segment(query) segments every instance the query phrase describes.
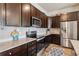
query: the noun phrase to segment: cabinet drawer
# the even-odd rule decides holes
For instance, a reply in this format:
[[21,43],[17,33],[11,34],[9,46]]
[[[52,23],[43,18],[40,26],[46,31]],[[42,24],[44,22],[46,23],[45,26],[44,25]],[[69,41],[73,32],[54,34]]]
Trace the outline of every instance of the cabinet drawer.
[[27,55],[27,44],[26,44],[19,46],[15,48],[11,49],[12,55],[15,56],[13,55],[19,56],[24,54],[25,52]]
[[12,49],[11,50],[13,57],[15,55],[19,55],[19,54],[21,51],[21,47],[20,46]]
[[1,53],[0,52],[0,56],[11,56],[11,54],[12,54],[10,50],[6,50],[8,51],[5,51]]
[[19,46],[8,50],[1,53],[0,52],[0,56],[18,56],[27,55],[27,45],[25,44],[20,46]]

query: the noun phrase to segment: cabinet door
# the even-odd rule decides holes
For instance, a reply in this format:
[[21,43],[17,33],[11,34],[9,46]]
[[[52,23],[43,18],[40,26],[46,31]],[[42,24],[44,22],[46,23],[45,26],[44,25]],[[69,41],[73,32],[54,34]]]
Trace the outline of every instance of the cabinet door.
[[77,13],[77,19],[79,22],[79,10]]
[[0,4],[0,25],[5,25],[5,4],[1,3]]
[[51,35],[49,35],[45,37],[45,42],[46,44],[49,43],[47,44],[51,43],[51,39],[52,39]]
[[27,56],[27,44],[23,44],[23,45],[10,49],[1,53],[0,52],[0,56]]
[[1,56],[11,56],[11,54],[12,54],[10,50],[6,50],[8,51],[1,52],[0,55]]
[[77,12],[71,12],[67,14],[67,20],[73,21],[71,20],[77,20]]
[[31,15],[32,17],[36,17],[37,15],[36,8],[35,7],[31,5]]
[[6,25],[13,26],[20,26],[21,24],[21,4],[19,3],[7,3],[6,6]]
[[45,17],[43,13],[40,14],[41,20],[41,26],[43,29],[45,25],[45,21],[44,17]]
[[79,21],[77,21],[77,38],[79,41]]
[[56,17],[52,17],[52,28],[59,28],[60,26],[60,16],[54,16]]
[[28,45],[28,56],[35,56],[37,54],[36,47],[36,39],[35,41],[29,42]]
[[42,19],[40,17],[40,13],[41,13],[37,8],[36,10],[36,16],[38,19]]
[[46,22],[45,25],[46,23],[46,28],[48,28],[48,17],[46,15]]
[[11,48],[11,52],[12,54],[10,55],[15,56],[25,56],[26,55],[27,57],[27,44],[23,44],[23,45],[16,47],[12,49]]
[[22,4],[22,26],[27,27],[25,26],[30,26],[30,4],[28,3],[24,3],[26,4]]
[[52,34],[51,37],[52,35],[51,43],[60,45],[60,35],[56,34]]
[[47,28],[48,28],[48,18],[45,14],[44,19],[44,27]]

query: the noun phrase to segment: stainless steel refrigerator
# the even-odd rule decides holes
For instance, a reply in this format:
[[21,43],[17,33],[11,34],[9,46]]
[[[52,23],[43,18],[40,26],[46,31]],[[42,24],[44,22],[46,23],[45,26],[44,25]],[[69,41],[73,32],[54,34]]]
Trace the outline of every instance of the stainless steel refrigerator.
[[62,22],[60,23],[60,27],[61,39],[61,45],[65,47],[71,47],[70,40],[77,40],[77,21],[64,21],[66,22]]

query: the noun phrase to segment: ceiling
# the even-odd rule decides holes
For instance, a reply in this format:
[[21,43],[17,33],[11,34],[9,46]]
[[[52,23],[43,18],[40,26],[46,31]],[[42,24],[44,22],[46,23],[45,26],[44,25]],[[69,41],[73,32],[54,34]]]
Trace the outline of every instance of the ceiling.
[[73,6],[78,5],[78,3],[39,3],[37,4],[47,12],[53,12],[53,11],[62,9],[67,8]]

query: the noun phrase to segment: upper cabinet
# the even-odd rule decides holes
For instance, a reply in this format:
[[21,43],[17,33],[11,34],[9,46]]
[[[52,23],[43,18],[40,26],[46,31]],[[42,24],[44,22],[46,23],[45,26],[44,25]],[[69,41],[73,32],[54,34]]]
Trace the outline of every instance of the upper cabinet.
[[31,17],[35,17],[41,20],[41,27],[43,28],[47,28],[48,26],[48,21],[46,20],[48,20],[46,15],[42,12],[33,6],[31,4]]
[[77,20],[77,12],[71,12],[67,14],[67,20],[72,20],[70,21]]
[[55,17],[51,17],[52,21],[52,23],[51,27],[54,28],[59,28],[60,26],[60,16],[53,16]]
[[5,4],[1,3],[0,4],[0,25],[5,25]]
[[30,22],[31,17],[31,13],[30,15],[31,10],[30,7],[32,6],[28,3],[24,3],[26,4],[22,4],[22,26],[25,27],[29,27],[30,25],[31,20]]
[[45,16],[45,28],[48,28],[48,16]]
[[19,3],[7,3],[5,7],[6,7],[6,20],[5,18],[6,22],[5,24],[9,26],[21,26],[21,4]]
[[1,25],[10,26],[18,26],[27,27],[31,26],[32,21],[32,17],[35,17],[41,20],[41,26],[43,27],[47,27],[48,23],[47,20],[47,16],[42,12],[29,3],[4,3],[6,4],[2,3],[4,4],[0,3],[0,23]]
[[31,4],[31,16],[33,17],[37,17],[37,10],[36,12],[37,9],[33,6]]
[[41,18],[41,27],[43,28],[47,28],[48,26],[48,17],[43,13],[42,12],[40,16]]
[[77,11],[77,20],[79,20],[79,11]]
[[69,12],[71,13],[63,14],[61,16],[60,21],[71,21],[78,20],[79,19],[78,15],[79,17],[79,12]]
[[32,5],[31,6],[31,16],[33,17],[37,17],[35,18],[41,19],[40,15],[41,15],[42,12],[40,11]]

